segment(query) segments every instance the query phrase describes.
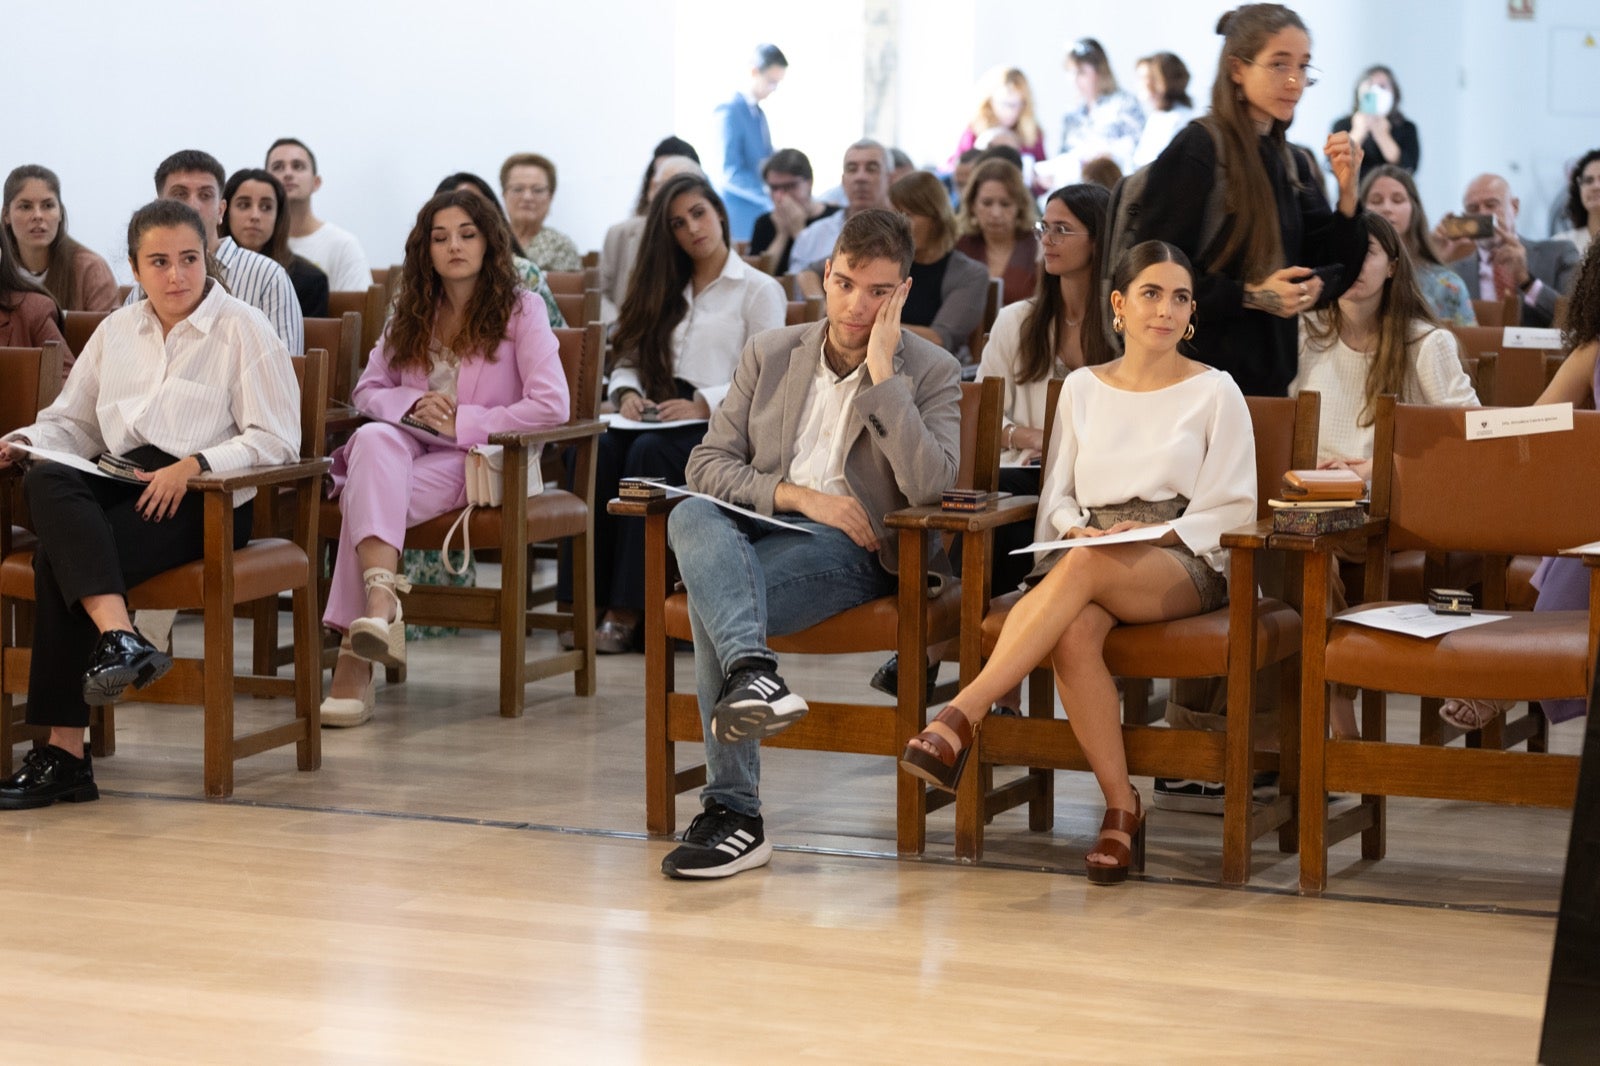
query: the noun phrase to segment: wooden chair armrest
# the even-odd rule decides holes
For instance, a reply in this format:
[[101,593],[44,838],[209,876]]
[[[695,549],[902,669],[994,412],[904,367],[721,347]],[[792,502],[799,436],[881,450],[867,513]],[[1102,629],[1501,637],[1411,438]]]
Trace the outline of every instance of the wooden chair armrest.
[[1274,519],[1266,518],[1249,525],[1230,530],[1221,535],[1220,546],[1231,549],[1262,549],[1267,547],[1270,539],[1274,534]]
[[331,461],[325,458],[301,460],[287,464],[251,467],[235,471],[217,472],[188,479],[187,486],[189,490],[207,492],[232,492],[242,489],[289,483],[302,480],[321,478],[331,467]]
[[1347,530],[1313,536],[1287,533],[1273,533],[1268,538],[1267,546],[1276,550],[1304,553],[1330,553],[1336,548],[1356,545],[1363,541],[1371,541],[1384,535],[1387,530],[1387,518],[1370,517],[1361,525]]
[[607,503],[607,512],[613,515],[644,518],[651,515],[668,513],[681,502],[689,497],[681,495],[674,496],[670,495],[663,498],[653,499],[632,499],[614,498]]
[[537,445],[599,436],[607,429],[606,423],[597,419],[579,419],[542,430],[494,433],[489,436],[488,443],[503,446],[518,446]]
[[336,433],[352,430],[369,420],[368,417],[350,404],[328,404],[325,416],[325,433]]
[[890,513],[884,520],[890,528],[915,528],[964,533],[985,531],[1027,520],[1034,520],[1037,508],[1037,496],[1013,496],[999,501],[995,509],[979,512],[946,511],[937,506],[909,508]]

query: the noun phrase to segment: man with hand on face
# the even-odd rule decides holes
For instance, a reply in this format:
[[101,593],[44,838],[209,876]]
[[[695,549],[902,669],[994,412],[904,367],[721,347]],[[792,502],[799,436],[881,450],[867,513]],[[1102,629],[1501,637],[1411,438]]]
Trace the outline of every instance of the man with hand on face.
[[1455,239],[1446,233],[1452,215],[1441,221],[1434,234],[1443,258],[1448,261],[1475,299],[1498,301],[1515,293],[1521,300],[1521,326],[1549,327],[1553,324],[1556,297],[1569,293],[1582,257],[1571,242],[1563,240],[1524,240],[1515,232],[1520,201],[1512,195],[1507,179],[1493,174],[1481,174],[1469,184],[1462,199],[1465,215],[1490,215],[1494,224],[1494,238],[1477,241]]
[[[178,200],[191,206],[200,216],[207,230],[207,251],[222,268],[228,293],[264,313],[291,354],[304,353],[303,315],[289,275],[276,261],[239,246],[231,237],[218,239],[218,229],[227,207],[222,195],[225,178],[223,167],[213,156],[199,150],[185,150],[172,154],[159,165],[154,175],[157,198]],[[145,298],[145,293],[136,284],[126,300],[129,305]]]
[[[842,185],[847,200],[846,211],[819,218],[808,225],[794,240],[791,251],[791,261],[796,269],[808,266],[830,254],[847,218],[870,208],[890,209],[889,190],[892,167],[888,150],[876,140],[863,139],[847,148],[843,162]],[[806,295],[820,295],[809,291]]]
[[328,275],[331,292],[364,291],[374,282],[367,258],[355,236],[346,230],[317,218],[312,211],[311,197],[322,185],[315,158],[308,147],[298,139],[285,137],[275,141],[266,154],[265,168],[283,184],[290,217],[290,251],[316,265]]
[[663,873],[676,878],[721,878],[767,863],[771,853],[759,811],[760,740],[788,728],[809,710],[804,700],[785,687],[766,638],[803,630],[835,614],[892,592],[899,567],[948,569],[941,553],[926,559],[900,559],[883,517],[898,508],[934,503],[955,480],[959,458],[959,366],[950,354],[900,327],[914,245],[908,221],[889,210],[869,209],[855,214],[844,226],[825,268],[826,321],[759,333],[746,345],[726,396],[686,466],[689,488],[764,515],[780,514],[801,532],[745,517],[699,497],[685,500],[670,515],[667,533],[686,587],[707,760],[704,808],[663,863]]
[[750,253],[766,256],[771,266],[769,273],[781,275],[789,272],[790,254],[794,239],[812,222],[842,210],[837,206],[816,200],[812,195],[813,171],[808,158],[797,149],[783,149],[773,154],[763,166],[762,175],[772,200],[772,210],[756,219],[751,238]]

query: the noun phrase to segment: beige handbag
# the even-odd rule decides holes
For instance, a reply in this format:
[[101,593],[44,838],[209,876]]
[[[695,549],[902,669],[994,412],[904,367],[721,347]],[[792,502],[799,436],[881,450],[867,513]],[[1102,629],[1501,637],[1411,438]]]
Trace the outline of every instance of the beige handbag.
[[[458,576],[471,568],[470,516],[477,507],[502,507],[504,490],[504,449],[498,445],[475,445],[466,452],[464,458],[465,489],[467,504],[447,532],[441,550],[443,565],[447,573]],[[542,494],[544,484],[538,465],[538,455],[534,454],[529,466],[526,497]],[[452,566],[450,559],[451,545],[459,528],[462,534],[464,561],[459,569]]]

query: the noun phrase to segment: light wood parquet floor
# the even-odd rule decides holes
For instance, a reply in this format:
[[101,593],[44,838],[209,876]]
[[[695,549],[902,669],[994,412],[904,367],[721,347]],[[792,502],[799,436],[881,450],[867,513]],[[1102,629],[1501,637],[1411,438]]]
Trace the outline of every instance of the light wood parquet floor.
[[[7,916],[0,963],[14,977],[6,1009],[6,1062],[255,1063],[982,1061],[1063,1062],[1524,1062],[1535,1056],[1568,823],[1565,813],[1392,800],[1389,858],[1363,863],[1353,842],[1334,850],[1329,896],[1299,899],[1294,861],[1261,840],[1251,889],[1219,889],[1220,819],[1155,812],[1147,880],[1114,889],[1089,889],[1080,861],[1102,811],[1087,775],[1060,774],[1056,832],[1031,834],[1020,811],[992,824],[983,867],[950,863],[951,812],[934,814],[926,860],[893,859],[892,767],[853,757],[769,751],[763,779],[768,834],[780,848],[770,867],[715,884],[670,883],[656,869],[670,844],[643,836],[639,657],[602,659],[599,697],[580,701],[560,679],[532,685],[526,716],[506,721],[494,714],[494,646],[483,634],[413,644],[411,683],[379,691],[377,719],[357,730],[325,732],[323,769],[303,775],[285,750],[240,763],[235,800],[208,804],[200,796],[199,711],[127,705],[119,714],[119,754],[97,766],[103,801],[0,817],[0,905]],[[876,662],[864,656],[785,665],[789,684],[808,696],[860,691]],[[1394,733],[1414,728],[1415,704],[1394,700]],[[1556,747],[1575,751],[1578,729],[1557,730]],[[698,808],[684,796],[680,824]]]

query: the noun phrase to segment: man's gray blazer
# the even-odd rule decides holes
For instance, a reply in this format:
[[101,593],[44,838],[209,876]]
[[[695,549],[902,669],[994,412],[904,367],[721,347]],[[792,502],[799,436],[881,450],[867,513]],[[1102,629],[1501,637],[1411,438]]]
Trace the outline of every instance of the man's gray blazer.
[[[1521,325],[1533,327],[1549,327],[1553,324],[1556,297],[1569,294],[1582,258],[1573,243],[1565,239],[1541,240],[1521,239],[1526,252],[1529,273],[1542,283],[1535,305],[1531,306],[1524,301],[1521,305]],[[1475,255],[1449,265],[1465,283],[1471,298],[1480,298],[1479,258]]]

